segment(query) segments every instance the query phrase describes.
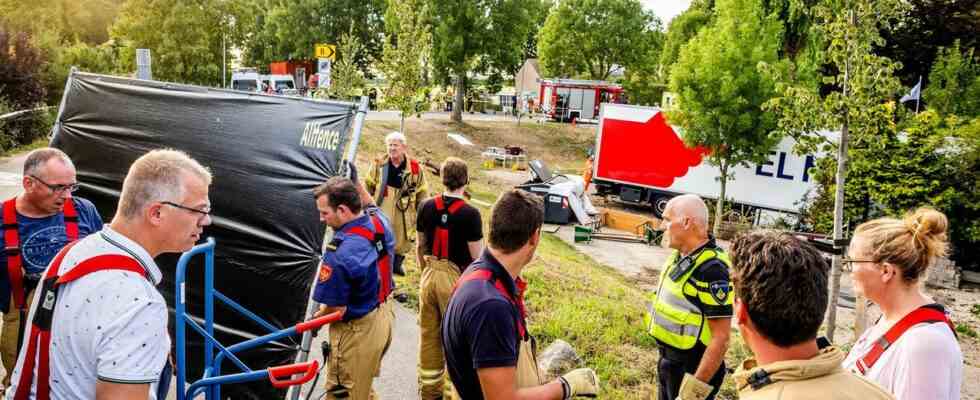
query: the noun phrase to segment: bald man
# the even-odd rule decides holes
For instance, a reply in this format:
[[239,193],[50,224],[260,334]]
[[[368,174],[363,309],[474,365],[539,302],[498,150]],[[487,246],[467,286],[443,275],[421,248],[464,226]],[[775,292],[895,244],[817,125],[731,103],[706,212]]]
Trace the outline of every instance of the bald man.
[[699,400],[714,399],[725,375],[724,356],[727,350],[733,309],[732,285],[729,272],[731,264],[728,256],[708,233],[708,210],[703,200],[695,195],[683,195],[671,199],[665,208],[661,227],[665,232],[664,244],[674,250],[661,270],[659,289],[651,297],[646,322],[648,332],[656,338],[660,352],[658,374],[659,400]]

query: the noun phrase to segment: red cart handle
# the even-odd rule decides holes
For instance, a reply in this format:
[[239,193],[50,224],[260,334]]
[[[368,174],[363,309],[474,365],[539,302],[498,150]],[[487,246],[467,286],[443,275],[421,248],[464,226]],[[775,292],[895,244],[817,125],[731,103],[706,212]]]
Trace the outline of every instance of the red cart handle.
[[336,311],[336,312],[320,317],[296,324],[297,333],[301,333],[306,331],[320,328],[324,325],[339,321],[343,315],[343,311]]
[[[314,360],[304,363],[299,363],[267,368],[270,383],[276,388],[284,388],[295,385],[300,385],[309,381],[316,375],[319,365],[318,360]],[[293,380],[280,380],[279,378],[289,377],[301,373],[305,374]]]

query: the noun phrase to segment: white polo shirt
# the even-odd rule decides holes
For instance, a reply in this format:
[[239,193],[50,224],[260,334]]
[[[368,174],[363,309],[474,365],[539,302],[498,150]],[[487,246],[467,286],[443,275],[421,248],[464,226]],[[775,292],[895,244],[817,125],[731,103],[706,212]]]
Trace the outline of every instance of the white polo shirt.
[[[65,255],[58,274],[64,275],[82,261],[99,255],[118,254],[135,258],[146,270],[147,278],[128,271],[112,270],[95,272],[61,286],[53,317],[50,353],[50,386],[52,399],[95,399],[97,380],[121,383],[150,384],[150,400],[155,399],[156,385],[170,350],[170,340],[167,329],[168,313],[166,302],[155,286],[162,278],[159,268],[144,248],[106,225],[100,232],[85,237]],[[11,386],[6,393],[6,398],[12,400],[17,387],[26,351],[21,351],[11,379]],[[30,322],[37,303],[38,290],[32,304]],[[33,399],[37,376],[35,371],[31,398]]]

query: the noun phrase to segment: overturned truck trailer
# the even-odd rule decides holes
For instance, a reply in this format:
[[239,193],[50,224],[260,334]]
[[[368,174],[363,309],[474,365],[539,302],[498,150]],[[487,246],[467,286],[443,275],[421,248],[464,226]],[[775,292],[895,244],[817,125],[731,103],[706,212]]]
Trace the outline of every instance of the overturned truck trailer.
[[[70,76],[53,133],[52,145],[65,151],[74,160],[81,188],[78,195],[92,200],[106,221],[114,215],[124,178],[132,161],[148,151],[165,147],[184,151],[212,170],[214,178],[210,191],[213,222],[201,236],[216,238],[215,269],[215,288],[279,328],[287,327],[304,319],[314,275],[319,262],[325,229],[318,216],[311,189],[337,173],[343,158],[353,158],[360,132],[351,133],[357,114],[362,120],[366,107],[346,102],[327,102],[73,72]],[[218,304],[215,323],[217,340],[230,345],[269,332],[234,313],[223,312]],[[242,360],[254,370],[293,362],[299,343],[288,340],[241,354]],[[222,393],[233,399],[256,399],[283,398],[283,393],[273,389],[266,381],[248,385],[226,386]],[[202,316],[202,260],[190,265],[185,293],[190,314]],[[156,259],[165,277],[159,287],[173,311],[174,275],[178,253]],[[201,376],[203,342],[195,335],[189,335],[187,379]],[[174,319],[168,323],[173,337]]]

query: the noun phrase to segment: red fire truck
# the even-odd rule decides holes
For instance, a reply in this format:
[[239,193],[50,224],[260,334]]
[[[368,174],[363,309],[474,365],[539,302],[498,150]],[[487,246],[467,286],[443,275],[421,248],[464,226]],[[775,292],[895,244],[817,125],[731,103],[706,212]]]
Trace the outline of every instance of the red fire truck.
[[555,121],[569,122],[575,120],[594,120],[598,117],[600,103],[623,103],[625,99],[622,86],[602,81],[588,80],[556,79],[540,79],[539,102],[542,112]]

